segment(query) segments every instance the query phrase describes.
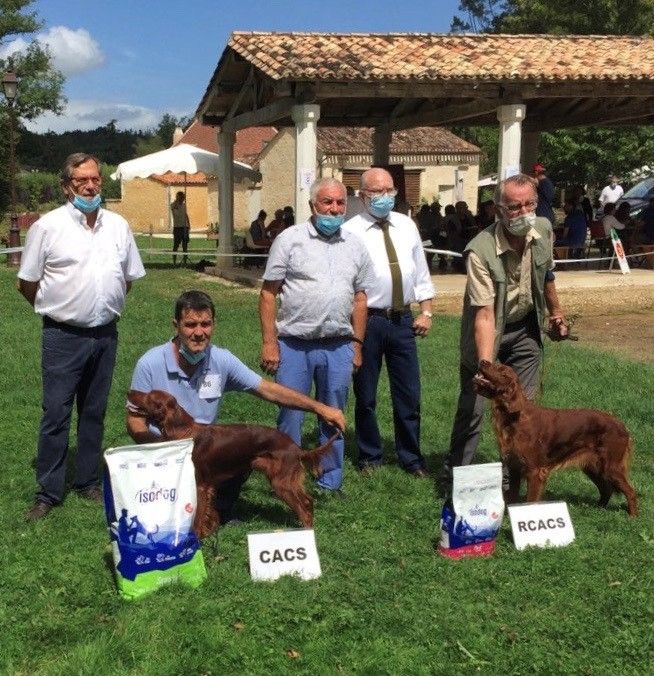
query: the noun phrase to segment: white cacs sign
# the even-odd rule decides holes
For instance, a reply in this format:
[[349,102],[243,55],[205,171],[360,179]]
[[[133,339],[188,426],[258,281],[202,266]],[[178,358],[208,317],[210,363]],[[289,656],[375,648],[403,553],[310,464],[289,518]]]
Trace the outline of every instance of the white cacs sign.
[[564,546],[574,541],[575,535],[566,502],[541,502],[537,503],[514,505],[509,505],[508,510],[512,529],[514,544],[518,550],[522,550],[529,546],[547,547]]
[[321,577],[321,570],[316,545],[314,529],[297,529],[288,531],[257,533],[248,533],[248,545],[251,579],[273,581],[284,575],[296,575],[305,580]]

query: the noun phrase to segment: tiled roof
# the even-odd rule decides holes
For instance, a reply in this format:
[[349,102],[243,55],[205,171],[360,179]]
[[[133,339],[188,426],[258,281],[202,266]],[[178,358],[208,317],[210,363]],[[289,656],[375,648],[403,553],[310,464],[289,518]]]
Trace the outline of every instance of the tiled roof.
[[[254,160],[269,141],[276,135],[277,131],[274,127],[252,127],[237,131],[234,146],[234,159],[249,164]],[[196,119],[187,129],[178,143],[186,143],[215,153],[219,152],[217,137],[219,128],[203,124]]]
[[[418,127],[413,129],[393,132],[389,149],[392,154],[400,155],[413,154],[480,154],[479,148],[441,127]],[[360,154],[371,153],[373,149],[373,128],[357,127],[322,127],[318,126],[317,132],[319,148],[326,154]]]
[[344,81],[397,81],[421,79],[426,81],[499,80],[532,81],[650,79],[654,77],[654,38],[643,36],[592,36],[452,34],[369,34],[236,32],[231,35],[228,46],[273,79]]

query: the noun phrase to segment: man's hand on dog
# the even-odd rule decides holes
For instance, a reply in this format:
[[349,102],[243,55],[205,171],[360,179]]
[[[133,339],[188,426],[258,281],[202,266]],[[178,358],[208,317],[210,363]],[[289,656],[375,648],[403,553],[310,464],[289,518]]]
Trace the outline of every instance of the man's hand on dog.
[[472,382],[476,392],[477,390],[487,388],[491,385],[490,381],[485,378],[482,372],[482,366],[486,365],[491,363],[482,359],[479,363],[477,373],[473,377]]

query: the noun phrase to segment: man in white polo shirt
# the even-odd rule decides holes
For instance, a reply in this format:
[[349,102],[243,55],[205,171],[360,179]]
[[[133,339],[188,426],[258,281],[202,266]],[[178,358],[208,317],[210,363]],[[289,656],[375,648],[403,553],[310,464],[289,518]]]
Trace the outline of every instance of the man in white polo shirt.
[[100,208],[101,176],[99,159],[84,153],[75,153],[66,159],[60,183],[67,199],[66,204],[46,214],[33,224],[28,233],[18,275],[18,289],[43,319],[42,359],[43,411],[39,434],[36,473],[39,486],[34,504],[25,516],[31,522],[42,518],[64,499],[69,431],[73,401],[77,400],[77,450],[73,486],[84,499],[102,501],[102,492],[99,485],[99,469],[105,413],[114,369],[117,344],[117,321],[123,310],[126,295],[133,281],[146,275],[129,226],[121,216]]
[[614,175],[610,177],[608,185],[604,187],[600,194],[599,201],[603,208],[608,203],[615,203],[623,196],[624,192],[623,188],[618,182],[618,177]]

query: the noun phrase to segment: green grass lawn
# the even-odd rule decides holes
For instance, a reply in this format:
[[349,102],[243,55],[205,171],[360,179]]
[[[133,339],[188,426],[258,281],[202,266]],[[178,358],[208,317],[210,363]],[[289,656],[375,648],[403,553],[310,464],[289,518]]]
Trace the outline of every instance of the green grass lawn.
[[[319,580],[303,582],[289,577],[274,583],[252,583],[248,574],[246,532],[298,527],[291,510],[272,496],[266,481],[257,474],[248,481],[238,509],[245,524],[220,530],[202,543],[209,577],[198,590],[171,586],[133,604],[120,600],[112,576],[108,535],[101,507],[71,496],[45,520],[29,526],[22,519],[35,491],[33,464],[40,411],[40,322],[14,288],[14,271],[0,268],[4,357],[0,362],[0,389],[2,466],[0,500],[0,672],[11,674],[264,674],[274,673],[349,674],[560,674],[645,674],[652,669],[653,450],[654,446],[653,365],[636,364],[571,342],[547,346],[543,404],[558,406],[591,406],[608,410],[623,418],[636,442],[631,476],[640,497],[641,517],[629,520],[622,495],[613,496],[608,509],[596,508],[597,490],[578,469],[557,473],[549,481],[545,498],[567,500],[577,536],[576,542],[564,549],[515,551],[507,516],[492,558],[452,562],[436,554],[441,501],[432,482],[413,479],[396,466],[392,452],[392,427],[386,380],[380,386],[379,413],[389,464],[367,479],[355,471],[350,403],[344,499],[317,498],[315,528],[323,575]],[[222,285],[186,269],[158,269],[152,265],[146,278],[136,283],[119,326],[120,348],[106,421],[105,446],[129,444],[124,422],[125,395],[136,359],[147,349],[170,338],[173,300],[182,289],[199,288],[212,294],[218,309],[215,339],[256,369],[260,342],[256,294]],[[437,317],[432,335],[419,343],[423,383],[422,444],[430,469],[437,471],[448,442],[457,391],[458,318]],[[275,425],[276,408],[244,393],[227,395],[221,420]],[[490,425],[484,431],[478,461],[491,461],[498,457]],[[314,446],[313,421],[307,421],[305,446]]]

